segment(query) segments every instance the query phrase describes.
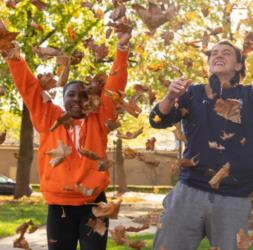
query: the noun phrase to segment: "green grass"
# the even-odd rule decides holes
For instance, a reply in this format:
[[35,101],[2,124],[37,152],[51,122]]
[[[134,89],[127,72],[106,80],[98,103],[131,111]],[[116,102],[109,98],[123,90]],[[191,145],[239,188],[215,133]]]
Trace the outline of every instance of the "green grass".
[[17,227],[23,223],[29,221],[31,218],[36,225],[44,225],[46,222],[47,207],[42,200],[42,198],[37,198],[36,200],[32,199],[25,198],[19,201],[9,200],[11,201],[5,201],[0,204],[0,238],[8,236],[14,235]]

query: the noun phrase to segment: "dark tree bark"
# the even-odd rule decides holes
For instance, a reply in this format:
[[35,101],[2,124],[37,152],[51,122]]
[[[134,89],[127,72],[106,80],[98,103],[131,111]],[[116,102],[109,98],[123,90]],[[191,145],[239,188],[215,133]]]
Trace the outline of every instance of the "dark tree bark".
[[118,192],[123,193],[127,191],[127,187],[126,176],[124,166],[124,159],[122,153],[122,139],[117,139],[116,144],[116,162],[117,176],[118,188]]
[[14,198],[19,198],[25,195],[29,196],[30,194],[29,190],[30,174],[31,166],[33,158],[33,128],[28,110],[24,103],[23,102],[22,120],[21,124],[20,141],[19,156],[17,165],[16,182],[15,194]]

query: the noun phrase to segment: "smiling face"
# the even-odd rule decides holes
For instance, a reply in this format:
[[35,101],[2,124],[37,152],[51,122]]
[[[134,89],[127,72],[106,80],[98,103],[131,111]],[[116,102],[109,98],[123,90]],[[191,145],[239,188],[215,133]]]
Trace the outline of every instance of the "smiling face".
[[64,102],[64,106],[66,110],[66,111],[70,112],[72,118],[76,119],[83,118],[85,115],[82,109],[82,104],[88,100],[88,95],[82,83],[77,83],[79,82],[68,85],[66,91],[65,91],[63,100]]
[[220,78],[230,80],[232,79],[236,72],[240,71],[242,68],[242,64],[238,62],[237,63],[237,58],[235,49],[231,46],[226,44],[216,44],[211,51],[208,62],[209,64],[209,68],[211,73],[216,75]]

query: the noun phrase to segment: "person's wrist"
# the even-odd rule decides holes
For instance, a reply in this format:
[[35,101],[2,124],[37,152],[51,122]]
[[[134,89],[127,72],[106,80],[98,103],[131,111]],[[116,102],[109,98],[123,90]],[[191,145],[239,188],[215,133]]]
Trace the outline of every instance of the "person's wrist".
[[128,50],[130,46],[129,43],[125,44],[122,44],[118,43],[117,48],[121,50],[122,51],[127,51]]
[[175,96],[168,94],[167,93],[166,99],[170,101],[170,102],[174,102],[176,98]]

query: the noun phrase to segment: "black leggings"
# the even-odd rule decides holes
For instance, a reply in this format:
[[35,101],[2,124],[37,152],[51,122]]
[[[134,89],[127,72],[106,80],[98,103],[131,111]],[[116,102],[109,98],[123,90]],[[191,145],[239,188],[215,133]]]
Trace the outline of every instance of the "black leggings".
[[[97,233],[92,231],[87,225],[89,218],[95,218],[92,213],[91,209],[93,205],[72,206],[50,205],[48,207],[47,229],[48,247],[49,250],[76,250],[78,241],[79,241],[81,250],[105,250],[107,241],[107,230],[105,235],[101,236]],[[104,192],[97,197],[95,202],[106,201],[106,197]],[[108,229],[109,221],[107,218],[103,219]],[[63,216],[65,213],[65,217]]]

